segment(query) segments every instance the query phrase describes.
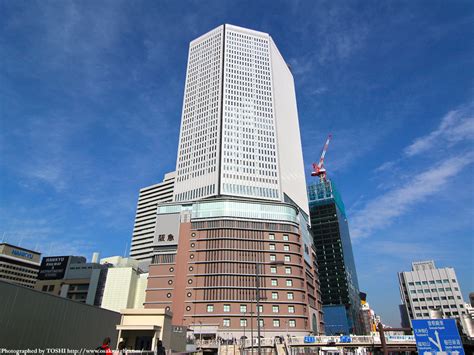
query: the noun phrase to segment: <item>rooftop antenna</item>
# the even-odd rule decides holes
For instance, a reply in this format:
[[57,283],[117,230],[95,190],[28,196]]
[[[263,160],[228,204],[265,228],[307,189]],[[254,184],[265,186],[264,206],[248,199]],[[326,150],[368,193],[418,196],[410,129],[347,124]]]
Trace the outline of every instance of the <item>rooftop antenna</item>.
[[128,243],[127,241],[125,244],[125,247],[123,257],[126,258],[127,257]]

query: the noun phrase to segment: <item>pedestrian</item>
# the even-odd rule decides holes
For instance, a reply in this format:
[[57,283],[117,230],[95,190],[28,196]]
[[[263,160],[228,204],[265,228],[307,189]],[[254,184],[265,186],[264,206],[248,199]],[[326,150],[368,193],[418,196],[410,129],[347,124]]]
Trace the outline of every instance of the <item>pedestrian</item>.
[[112,351],[110,347],[110,345],[111,339],[108,337],[106,337],[103,341],[101,346],[97,347],[96,350],[95,354],[98,355],[98,354],[103,355],[112,355]]
[[160,339],[157,343],[157,355],[166,355],[166,350],[161,340]]
[[126,345],[125,341],[120,341],[117,348],[118,348],[119,354],[120,355],[121,355],[125,354],[127,349],[126,350]]

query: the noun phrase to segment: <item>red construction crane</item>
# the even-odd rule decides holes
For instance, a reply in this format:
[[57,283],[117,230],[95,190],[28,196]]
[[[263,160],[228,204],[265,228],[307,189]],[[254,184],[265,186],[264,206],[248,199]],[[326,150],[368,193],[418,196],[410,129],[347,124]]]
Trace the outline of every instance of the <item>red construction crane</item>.
[[332,138],[332,134],[329,134],[325,144],[322,151],[320,159],[318,164],[314,163],[312,164],[313,168],[313,173],[312,171],[311,176],[317,176],[321,178],[322,179],[326,179],[326,170],[324,167],[324,161],[325,157],[328,147],[329,143]]

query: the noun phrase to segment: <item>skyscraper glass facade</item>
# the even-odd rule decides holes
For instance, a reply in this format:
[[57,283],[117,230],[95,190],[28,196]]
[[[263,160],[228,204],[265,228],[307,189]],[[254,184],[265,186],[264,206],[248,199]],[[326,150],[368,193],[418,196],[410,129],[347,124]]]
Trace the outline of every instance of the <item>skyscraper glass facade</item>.
[[[358,282],[348,225],[343,202],[339,194],[330,180],[321,180],[309,186],[308,191],[311,224],[318,263],[318,268],[321,284],[322,301],[325,314],[325,324],[326,334],[359,334],[363,333],[360,315],[360,303]],[[344,312],[345,320],[341,322],[341,316]]]

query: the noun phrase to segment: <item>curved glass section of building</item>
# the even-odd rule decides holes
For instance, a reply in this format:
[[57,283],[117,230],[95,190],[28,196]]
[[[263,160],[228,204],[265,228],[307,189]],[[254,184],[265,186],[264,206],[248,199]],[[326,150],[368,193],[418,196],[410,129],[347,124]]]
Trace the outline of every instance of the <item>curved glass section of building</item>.
[[298,212],[296,208],[290,205],[283,204],[261,203],[254,203],[246,201],[234,200],[214,200],[206,201],[202,200],[192,204],[180,205],[182,204],[162,205],[158,207],[157,214],[178,213],[187,210],[192,211],[192,219],[229,217],[276,221],[285,221],[294,223],[298,223]]

